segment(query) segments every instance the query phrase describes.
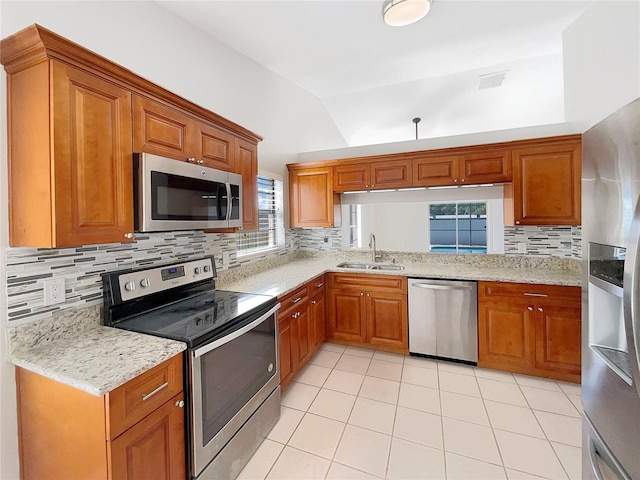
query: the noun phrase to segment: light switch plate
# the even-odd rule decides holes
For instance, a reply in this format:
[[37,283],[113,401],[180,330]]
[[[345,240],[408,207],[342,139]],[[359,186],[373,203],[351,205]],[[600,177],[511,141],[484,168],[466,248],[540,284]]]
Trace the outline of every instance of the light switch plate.
[[517,249],[518,253],[526,253],[527,251],[527,247],[525,242],[521,242],[517,243]]
[[222,253],[222,264],[224,265],[228,265],[230,261],[230,253],[227,251],[226,251]]

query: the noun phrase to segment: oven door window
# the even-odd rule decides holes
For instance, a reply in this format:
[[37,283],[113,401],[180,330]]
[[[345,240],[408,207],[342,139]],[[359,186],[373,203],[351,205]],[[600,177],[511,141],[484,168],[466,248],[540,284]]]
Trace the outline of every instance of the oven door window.
[[151,171],[151,180],[152,220],[181,220],[193,221],[226,220],[226,200],[227,192],[225,183],[196,179],[154,171]]
[[270,317],[249,331],[200,357],[200,379],[202,390],[202,420],[203,445],[207,445],[230,421],[261,389],[276,372],[276,338],[275,315]]

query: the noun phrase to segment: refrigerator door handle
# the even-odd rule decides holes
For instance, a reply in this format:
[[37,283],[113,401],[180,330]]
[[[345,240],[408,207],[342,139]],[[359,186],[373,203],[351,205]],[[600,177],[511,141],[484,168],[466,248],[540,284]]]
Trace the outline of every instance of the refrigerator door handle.
[[[612,469],[611,467],[600,454],[597,450],[594,442],[590,439],[589,444],[589,457],[592,470],[596,480],[631,480],[624,472],[616,468],[616,470]],[[605,467],[606,475],[603,474],[602,467],[603,466]]]
[[629,235],[629,242],[627,248],[624,270],[624,275],[623,282],[624,286],[623,299],[625,327],[633,381],[640,396],[640,282],[640,198],[636,205]]

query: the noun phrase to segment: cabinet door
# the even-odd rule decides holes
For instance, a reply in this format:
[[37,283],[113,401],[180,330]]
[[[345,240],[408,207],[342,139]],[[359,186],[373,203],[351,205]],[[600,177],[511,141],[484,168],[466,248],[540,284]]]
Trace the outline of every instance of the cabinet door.
[[478,366],[525,373],[526,369],[532,369],[534,365],[534,358],[535,340],[534,325],[535,311],[532,305],[525,305],[506,301],[498,303],[479,303],[478,322],[479,354]]
[[301,305],[301,309],[298,313],[296,320],[298,327],[298,334],[295,340],[297,343],[298,360],[297,358],[298,371],[309,360],[311,351],[310,336],[310,331],[311,329],[309,323],[308,307],[305,305]]
[[367,343],[400,349],[408,351],[408,332],[407,309],[407,295],[397,294],[380,293],[366,292],[366,321],[367,325],[366,334],[366,339]]
[[291,359],[292,355],[291,342],[291,338],[290,319],[279,319],[279,359],[280,381],[281,387],[284,388],[290,383],[293,377],[292,363]]
[[52,213],[55,219],[54,246],[61,247],[127,241],[124,234],[133,232],[133,190],[131,133],[131,97],[130,93],[108,82],[71,67],[53,61],[54,170],[55,192],[55,207]]
[[185,450],[185,439],[184,408],[179,406],[179,402],[184,401],[184,395],[181,393],[162,406],[111,442],[107,444],[111,454],[111,479],[138,479],[142,478],[165,479],[184,479],[186,475]]
[[536,323],[535,327],[536,349],[535,363],[536,368],[558,372],[580,375],[581,371],[581,310],[579,306],[573,307],[559,307],[540,304],[536,306]]
[[327,298],[329,312],[328,323],[328,336],[337,340],[342,340],[363,343],[366,339],[366,325],[364,316],[365,308],[365,297],[363,291],[347,290],[333,290],[329,289]]
[[512,179],[512,165],[510,151],[509,149],[489,149],[491,150],[481,151],[474,153],[464,154],[460,156],[459,172],[460,183],[469,184],[510,182]]
[[340,203],[338,195],[334,195],[332,189],[332,167],[320,167],[322,168],[294,169],[289,171],[290,201],[290,223],[292,228],[301,227],[333,227],[339,218],[334,215],[335,209],[339,209]]
[[373,162],[370,167],[371,171],[371,182],[370,189],[398,188],[410,187],[412,179],[411,175],[412,165],[411,160],[400,160],[396,161]]
[[352,165],[342,165],[334,167],[333,177],[333,191],[339,192],[359,190],[369,189],[371,184],[370,177],[370,168],[369,164],[356,164]]
[[413,159],[413,186],[426,186],[453,185],[458,183],[459,171],[458,173],[459,161],[458,156],[443,156],[439,157],[433,157]]
[[217,127],[201,122],[195,122],[195,158],[205,166],[226,171],[234,171],[235,136]]
[[235,164],[235,173],[242,174],[242,231],[257,231],[259,226],[258,213],[258,203],[257,180],[258,171],[257,162],[257,145],[253,143],[240,139],[236,139]]
[[312,352],[319,348],[325,337],[326,313],[326,306],[325,291],[323,290],[314,295],[310,300],[308,309],[309,319],[309,342]]
[[514,223],[522,225],[581,225],[581,162],[580,141],[562,144],[533,146],[513,150],[514,179],[513,184],[513,195]]
[[134,152],[146,152],[175,159],[184,160],[195,155],[194,148],[192,144],[194,124],[193,120],[180,112],[148,99],[133,95],[133,139]]

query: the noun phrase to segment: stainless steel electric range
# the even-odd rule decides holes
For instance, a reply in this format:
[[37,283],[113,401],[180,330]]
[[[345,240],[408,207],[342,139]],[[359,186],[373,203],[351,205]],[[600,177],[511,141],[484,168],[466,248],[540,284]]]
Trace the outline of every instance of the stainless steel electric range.
[[184,388],[186,401],[185,415],[188,470],[190,478],[208,479],[235,478],[280,417],[280,396],[278,358],[277,312],[279,305],[275,297],[219,290],[215,288],[216,269],[213,257],[208,257],[146,268],[124,270],[103,274],[105,295],[104,306],[104,323],[108,326],[183,341],[188,345],[185,354]]

